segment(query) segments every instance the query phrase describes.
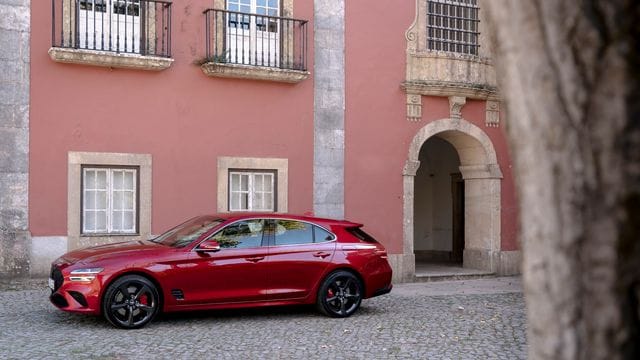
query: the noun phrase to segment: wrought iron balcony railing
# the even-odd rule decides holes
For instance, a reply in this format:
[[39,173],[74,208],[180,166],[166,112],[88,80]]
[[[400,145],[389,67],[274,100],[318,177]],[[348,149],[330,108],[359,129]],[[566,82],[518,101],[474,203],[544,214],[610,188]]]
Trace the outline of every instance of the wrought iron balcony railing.
[[245,13],[214,9],[204,10],[206,27],[206,62],[224,63],[307,71],[307,27],[308,21],[289,18]]
[[53,47],[135,54],[164,57],[171,57],[171,2],[160,0],[52,0],[52,43]]

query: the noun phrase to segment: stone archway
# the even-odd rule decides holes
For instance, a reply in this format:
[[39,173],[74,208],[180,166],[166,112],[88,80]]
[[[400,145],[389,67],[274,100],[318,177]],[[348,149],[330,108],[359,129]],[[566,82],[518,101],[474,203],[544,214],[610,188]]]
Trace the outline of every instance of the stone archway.
[[403,172],[404,212],[403,237],[403,254],[400,266],[395,268],[401,269],[401,277],[405,279],[412,278],[415,273],[414,240],[414,180],[420,164],[419,155],[421,147],[427,140],[436,135],[450,143],[457,150],[460,160],[460,169],[465,185],[465,247],[463,257],[463,267],[474,268],[494,272],[498,272],[500,247],[501,180],[502,176],[497,160],[495,150],[490,139],[480,128],[461,118],[449,118],[431,122],[418,131],[411,143]]

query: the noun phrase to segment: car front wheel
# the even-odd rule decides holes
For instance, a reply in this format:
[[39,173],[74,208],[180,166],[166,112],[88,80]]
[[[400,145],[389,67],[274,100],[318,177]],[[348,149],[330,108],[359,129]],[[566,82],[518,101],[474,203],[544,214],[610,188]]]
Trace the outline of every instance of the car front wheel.
[[320,286],[317,299],[317,306],[320,312],[328,316],[335,317],[347,317],[353,314],[360,306],[362,299],[363,286],[360,281],[353,273],[346,271],[336,271],[328,276]]
[[158,312],[159,308],[159,294],[155,285],[146,278],[138,275],[126,275],[117,279],[110,285],[105,293],[103,303],[103,314],[110,323],[117,327],[127,329],[133,329],[142,327],[152,320]]

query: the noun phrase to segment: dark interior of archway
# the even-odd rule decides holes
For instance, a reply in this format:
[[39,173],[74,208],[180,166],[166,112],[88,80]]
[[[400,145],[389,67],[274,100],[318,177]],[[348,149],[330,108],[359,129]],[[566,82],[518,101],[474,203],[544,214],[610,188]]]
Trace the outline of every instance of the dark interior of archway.
[[435,263],[462,264],[464,244],[464,182],[459,171],[460,161],[457,151],[449,142],[435,136],[425,142],[421,149],[419,157],[420,165],[414,181],[414,251],[416,258],[416,263]]

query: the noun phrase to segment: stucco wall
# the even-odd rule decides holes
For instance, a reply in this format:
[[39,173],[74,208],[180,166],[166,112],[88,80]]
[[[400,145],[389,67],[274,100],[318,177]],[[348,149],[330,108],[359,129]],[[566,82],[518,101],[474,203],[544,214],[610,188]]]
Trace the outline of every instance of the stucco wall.
[[[346,3],[346,75],[345,160],[345,205],[347,218],[365,223],[367,229],[385,245],[392,254],[403,254],[403,178],[402,173],[412,139],[421,128],[434,120],[450,118],[449,99],[445,96],[421,96],[422,115],[419,121],[407,121],[407,96],[399,85],[405,80],[406,48],[405,31],[409,28],[415,17],[416,1],[396,2],[392,7],[386,2],[374,2],[363,0],[351,0]],[[491,139],[503,177],[500,181],[500,251],[518,250],[516,238],[516,215],[517,209],[510,161],[502,123],[497,127],[486,126],[486,101],[467,98],[461,112],[462,118],[481,129]]]
[[[198,214],[215,212],[217,208],[217,157],[222,156],[288,158],[289,184],[288,211],[302,213],[312,210],[313,118],[313,76],[297,85],[261,81],[214,78],[205,76],[196,62],[204,58],[205,47],[203,10],[213,5],[211,0],[173,1],[172,10],[172,49],[174,61],[169,69],[157,72],[103,68],[52,62],[47,53],[51,45],[51,3],[46,1],[33,3],[31,22],[33,26],[31,55],[32,61],[31,168],[30,227],[33,234],[39,236],[65,236],[67,232],[67,155],[69,151],[136,153],[151,154],[153,159],[152,192],[152,233],[156,234],[184,219]],[[313,20],[313,4],[309,1],[296,1],[293,17]],[[309,35],[309,66],[313,66],[313,40]]]

